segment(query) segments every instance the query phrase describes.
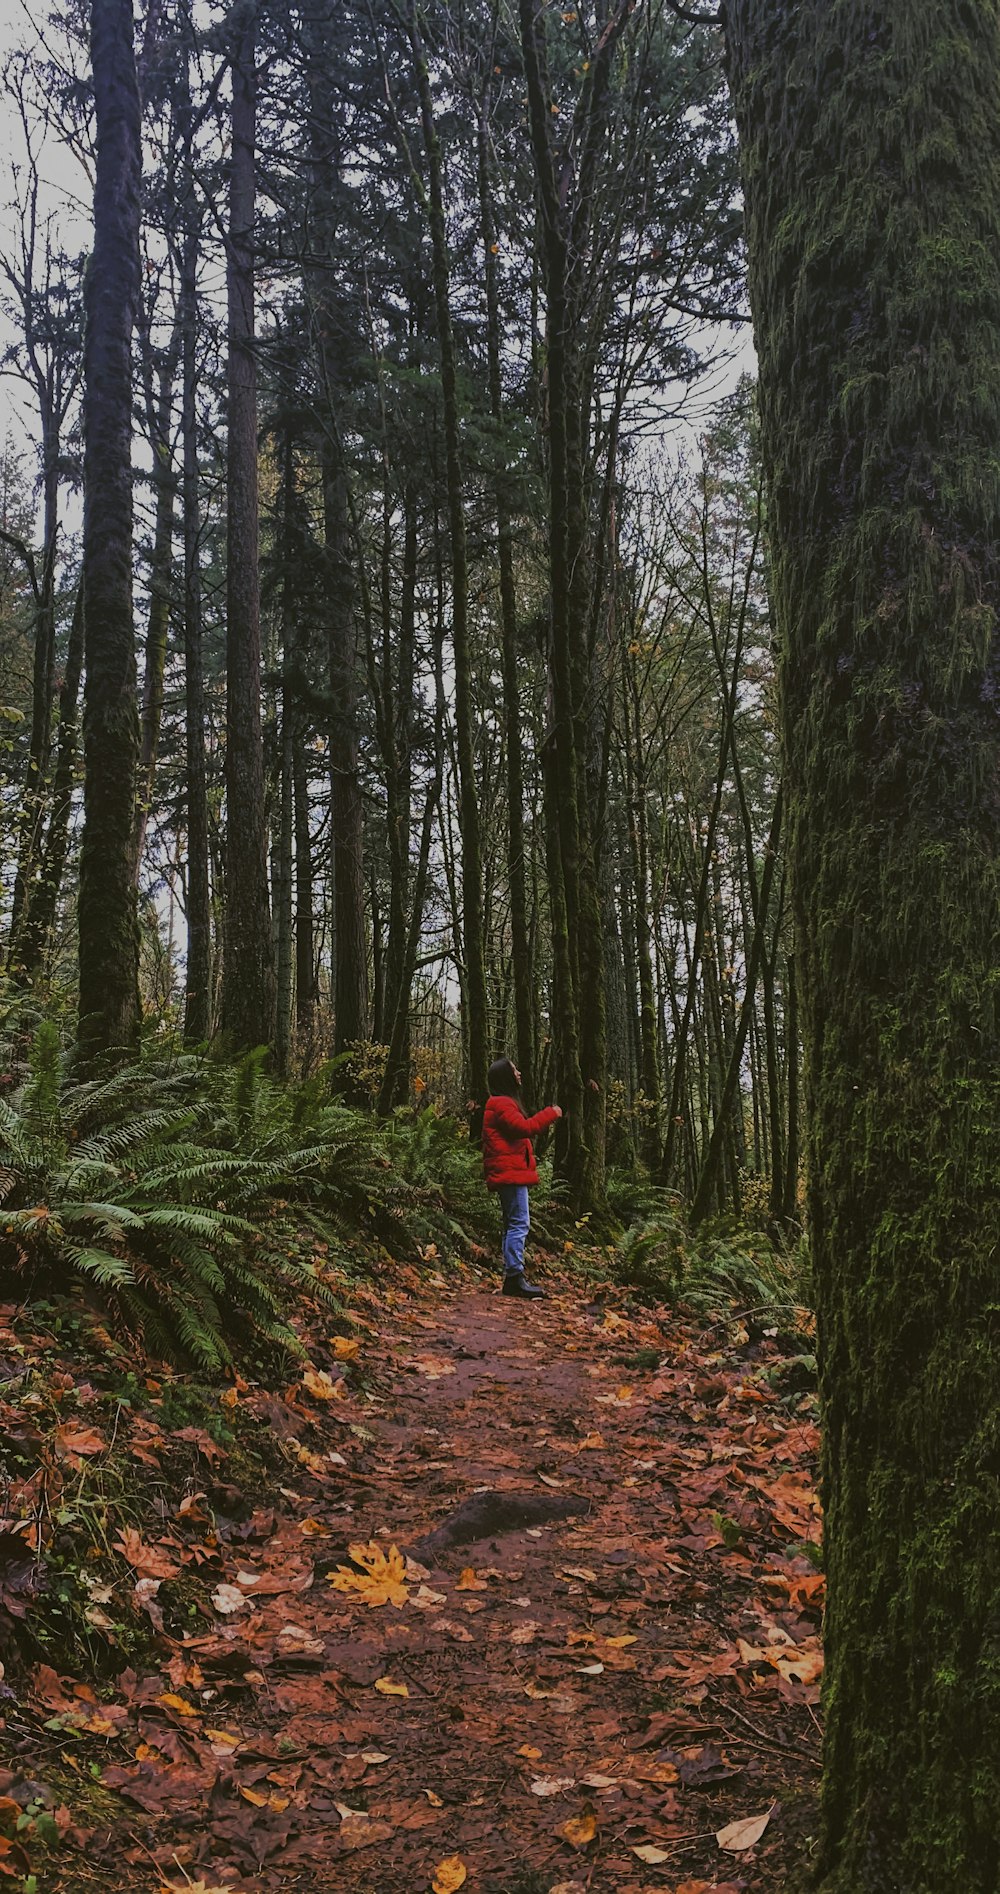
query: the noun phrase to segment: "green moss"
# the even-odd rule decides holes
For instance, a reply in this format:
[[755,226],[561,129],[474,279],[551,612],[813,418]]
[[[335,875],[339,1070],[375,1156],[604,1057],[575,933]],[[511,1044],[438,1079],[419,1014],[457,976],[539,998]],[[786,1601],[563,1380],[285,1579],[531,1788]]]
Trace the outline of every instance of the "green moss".
[[809,1207],[820,1332],[829,1579],[824,1861],[827,1894],[993,1894],[1000,1881],[1000,1588],[993,1551],[1000,1526],[1000,1388],[996,1371],[1000,1282],[1000,1042],[997,1011],[1000,894],[1000,18],[996,10],[909,0],[882,11],[859,0],[810,0],[791,10],[727,0],[727,52],[743,153],[789,801],[789,857],[799,932],[809,1115]]

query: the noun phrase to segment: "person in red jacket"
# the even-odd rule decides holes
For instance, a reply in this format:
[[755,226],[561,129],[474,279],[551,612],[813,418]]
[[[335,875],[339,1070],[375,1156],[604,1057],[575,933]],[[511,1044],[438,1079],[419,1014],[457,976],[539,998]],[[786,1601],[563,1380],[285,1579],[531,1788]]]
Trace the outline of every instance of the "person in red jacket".
[[530,1226],[528,1190],[539,1181],[531,1138],[563,1115],[559,1106],[549,1106],[530,1116],[525,1114],[519,1095],[521,1074],[508,1057],[494,1061],[488,1072],[489,1096],[483,1114],[481,1143],[487,1187],[498,1190],[503,1218],[503,1293],[528,1298],[542,1297],[545,1292],[525,1279],[524,1252]]

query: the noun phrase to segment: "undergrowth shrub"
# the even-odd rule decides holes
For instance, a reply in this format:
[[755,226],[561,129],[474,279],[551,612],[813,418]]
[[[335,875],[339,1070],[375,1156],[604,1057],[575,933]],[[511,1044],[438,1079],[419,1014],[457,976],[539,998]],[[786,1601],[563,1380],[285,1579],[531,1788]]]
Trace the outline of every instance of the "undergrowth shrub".
[[263,1049],[229,1065],[162,1048],[99,1079],[78,1080],[64,1056],[55,1022],[21,1015],[0,1045],[8,1070],[0,1078],[0,1266],[29,1294],[83,1280],[160,1354],[217,1372],[249,1338],[296,1349],[292,1317],[301,1297],[333,1300],[327,1265],[343,1263],[344,1241],[411,1258],[432,1242],[444,1250],[467,1249],[496,1221],[464,1130],[432,1111],[401,1112],[387,1126],[331,1097],[328,1071],[290,1088],[269,1077]]
[[803,1251],[779,1249],[754,1231],[718,1233],[706,1228],[691,1232],[678,1210],[662,1206],[657,1216],[642,1218],[625,1230],[612,1252],[611,1271],[614,1280],[656,1300],[684,1304],[703,1316],[734,1308],[766,1319],[799,1309],[810,1300]]
[[308,1243],[276,1194],[281,1179],[295,1171],[288,1154],[254,1146],[226,1148],[214,1137],[213,1112],[195,1061],[185,1059],[166,1072],[139,1063],[100,1079],[76,1082],[66,1068],[55,1025],[44,1019],[36,1032],[25,1081],[0,1102],[0,1261],[31,1291],[36,1285],[66,1287],[74,1277],[100,1291],[154,1350],[174,1359],[191,1359],[212,1372],[233,1360],[233,1341],[251,1335],[288,1349],[297,1346],[287,1313],[298,1295],[327,1295]]

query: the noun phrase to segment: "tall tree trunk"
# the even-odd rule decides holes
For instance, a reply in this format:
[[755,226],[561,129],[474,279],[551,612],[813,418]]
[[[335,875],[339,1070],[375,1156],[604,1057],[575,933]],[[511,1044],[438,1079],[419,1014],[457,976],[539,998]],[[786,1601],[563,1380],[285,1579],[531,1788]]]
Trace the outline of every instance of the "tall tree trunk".
[[58,426],[50,404],[43,405],[42,431],[43,538],[41,575],[37,595],[32,680],[32,703],[27,772],[20,812],[17,867],[13,892],[8,959],[8,969],[18,980],[28,973],[24,937],[42,845],[46,814],[55,660],[55,594],[60,442]]
[[80,1049],[85,1061],[133,1047],[139,1028],[138,960],[139,940],[131,853],[138,741],[132,586],[132,388],[131,343],[139,295],[139,192],[141,176],[141,129],[131,0],[91,0],[91,44],[97,138],[93,250],[86,281],[83,568],[86,676],[84,706],[84,820],[79,889]]
[[[337,404],[345,372],[338,345],[338,313],[334,301],[334,260],[336,256],[335,201],[341,133],[330,77],[335,54],[335,10],[324,0],[308,21],[308,78],[310,98],[311,248],[321,267],[311,269],[306,279],[314,328],[318,378],[325,405],[321,453],[328,604],[327,660],[330,697],[331,838],[334,915],[334,1046],[338,1055],[367,1036],[369,1007],[365,916],[364,815],[359,773],[358,670],[354,561],[345,457],[338,424]],[[345,1090],[350,1082],[346,1066],[339,1071],[338,1081]]]
[[[514,572],[514,534],[509,503],[502,475],[496,481],[497,549],[501,615],[501,652],[506,755],[507,851],[517,1064],[522,1076],[522,1092],[530,1105],[535,1096],[535,1042],[534,981],[528,925],[524,811],[523,718],[518,659],[517,605]],[[481,99],[478,133],[478,183],[484,255],[488,375],[491,414],[499,430],[504,419],[501,367],[501,333],[494,196],[489,125],[492,88],[488,78]]]
[[785,987],[785,1020],[787,1123],[784,1199],[782,1209],[783,1220],[786,1227],[793,1227],[799,1220],[798,1192],[799,1172],[799,1065],[800,1057],[798,1019],[796,963],[794,952],[789,951],[786,960]]
[[308,772],[303,732],[300,726],[296,731],[293,752],[293,778],[295,805],[295,1015],[297,1033],[311,1052],[318,997],[315,962],[314,927],[314,884]]
[[293,941],[294,777],[295,727],[298,719],[294,687],[294,671],[296,655],[294,572],[295,450],[290,427],[283,444],[284,463],[282,487],[281,543],[282,680],[280,710],[280,757],[273,899],[276,951],[275,1067],[280,1077],[288,1076],[291,1048],[294,956]]
[[993,1894],[1000,1879],[1000,1669],[997,1316],[1000,1305],[1000,1033],[996,986],[1000,919],[1000,733],[997,720],[1000,480],[1000,16],[996,7],[914,0],[879,9],[850,0],[810,0],[784,9],[724,0],[728,68],[742,150],[789,794],[789,845],[807,1082],[809,1214],[818,1305],[827,1533],[827,1703],[821,1872],[824,1894]]
[[[210,1037],[212,1009],[212,939],[202,634],[202,595],[200,561],[199,463],[197,421],[197,260],[199,233],[193,187],[189,181],[186,197],[187,219],[181,265],[182,339],[182,502],[184,565],[183,629],[185,681],[185,770],[187,837],[186,911],[187,931],[184,1037],[188,1044],[202,1044]],[[193,157],[188,143],[187,158]]]
[[155,522],[151,565],[141,713],[141,740],[133,840],[134,872],[138,875],[153,796],[164,699],[164,683],[170,615],[176,481],[171,459],[171,416],[177,353],[172,343],[168,360],[159,365],[157,397],[148,401],[152,450],[154,461]]
[[18,963],[29,982],[47,965],[51,952],[68,846],[79,732],[78,727],[79,698],[84,652],[84,612],[82,585],[78,589],[71,625],[60,703],[50,815],[37,876],[27,907],[23,910]]
[[462,936],[465,976],[468,1094],[479,1109],[486,1103],[489,1023],[484,951],[482,850],[475,761],[471,650],[468,617],[468,566],[456,349],[450,307],[450,268],[443,196],[443,172],[440,142],[434,117],[428,64],[418,26],[415,0],[408,0],[407,14],[427,164],[427,188],[424,194],[430,237],[442,389],[451,566],[452,643],[462,865],[461,884]]
[[700,1222],[711,1211],[713,1198],[719,1188],[719,1179],[728,1119],[739,1096],[740,1078],[747,1038],[756,1003],[757,984],[767,952],[767,928],[771,889],[781,824],[782,792],[779,786],[766,850],[764,871],[760,887],[758,909],[750,952],[747,960],[746,991],[730,1051],[726,1074],[711,1136],[691,1210],[692,1224]]
[[363,804],[360,785],[357,710],[358,684],[353,565],[345,470],[340,452],[331,449],[324,458],[323,480],[326,551],[329,580],[329,626],[328,655],[330,692],[331,830],[336,946],[334,977],[335,1051],[340,1053],[368,1036],[367,945],[365,926],[364,835]]
[[232,141],[227,248],[228,343],[227,552],[227,673],[225,946],[221,1026],[234,1050],[271,1042],[275,1011],[275,966],[269,903],[264,769],[261,718],[261,658],[254,284],[254,260],[257,0],[238,0],[230,15],[232,94]]

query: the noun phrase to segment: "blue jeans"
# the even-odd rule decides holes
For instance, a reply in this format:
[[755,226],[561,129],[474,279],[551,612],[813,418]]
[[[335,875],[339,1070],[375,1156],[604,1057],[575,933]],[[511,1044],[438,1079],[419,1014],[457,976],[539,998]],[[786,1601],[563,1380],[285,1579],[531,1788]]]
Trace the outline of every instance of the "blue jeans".
[[501,1185],[498,1192],[503,1218],[503,1235],[502,1250],[505,1273],[524,1274],[524,1250],[530,1227],[528,1187],[523,1185]]

